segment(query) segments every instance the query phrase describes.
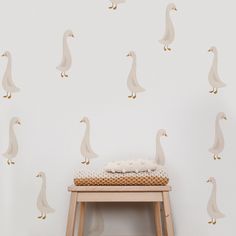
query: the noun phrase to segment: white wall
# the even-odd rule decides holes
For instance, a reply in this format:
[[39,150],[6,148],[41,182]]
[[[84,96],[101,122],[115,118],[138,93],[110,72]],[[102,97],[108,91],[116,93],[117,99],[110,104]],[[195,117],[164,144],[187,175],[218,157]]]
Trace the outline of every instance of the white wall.
[[[154,157],[156,131],[160,128],[166,128],[170,138],[163,140],[173,191],[171,195],[175,226],[176,236],[206,236],[234,235],[233,226],[236,216],[235,165],[235,120],[236,116],[235,105],[236,72],[235,68],[236,36],[233,24],[236,19],[235,11],[236,5],[234,0],[220,1],[195,1],[181,0],[175,1],[178,11],[172,15],[176,31],[176,39],[169,53],[164,52],[158,41],[164,32],[165,7],[170,1],[142,0],[130,0],[119,6],[117,11],[108,10],[109,1],[79,0],[47,1],[25,0],[19,1],[1,0],[0,29],[0,51],[10,50],[13,57],[13,79],[22,90],[9,101],[1,99],[0,106],[0,151],[4,152],[8,143],[8,123],[11,116],[20,116],[23,125],[17,128],[17,135],[19,142],[19,151],[15,166],[8,167],[3,157],[0,166],[0,235],[9,236],[40,236],[65,235],[66,220],[69,200],[69,194],[66,189],[71,184],[74,172],[81,167],[80,143],[85,127],[78,122],[85,115],[90,118],[92,127],[92,146],[99,156],[91,165],[98,168],[109,160],[142,157]],[[150,206],[139,205],[131,206],[126,204],[122,206],[104,206],[105,230],[103,236],[111,235],[115,236],[134,235],[146,236],[154,235],[153,221]],[[138,63],[138,80],[148,90],[135,100],[128,100],[126,82],[131,63],[131,59],[124,57],[131,49],[136,51]],[[221,161],[213,161],[208,150],[213,142],[215,116],[220,111],[224,111],[228,117],[228,121],[222,123],[226,144]],[[61,79],[55,67],[60,63],[62,50],[62,34],[67,29],[72,29],[77,38],[69,40],[74,64],[69,72],[71,79],[65,80]],[[208,94],[209,86],[207,77],[213,56],[206,51],[213,45],[217,46],[219,53],[219,73],[228,86],[215,96]],[[37,219],[36,199],[40,186],[40,180],[34,177],[41,170],[47,174],[47,189],[48,201],[57,211],[49,216],[45,222]],[[209,176],[214,176],[218,184],[218,206],[227,216],[214,226],[207,224],[208,218],[206,207],[211,188],[206,182]],[[6,65],[6,59],[0,58],[0,76],[2,76]],[[0,96],[4,95],[2,88]]]

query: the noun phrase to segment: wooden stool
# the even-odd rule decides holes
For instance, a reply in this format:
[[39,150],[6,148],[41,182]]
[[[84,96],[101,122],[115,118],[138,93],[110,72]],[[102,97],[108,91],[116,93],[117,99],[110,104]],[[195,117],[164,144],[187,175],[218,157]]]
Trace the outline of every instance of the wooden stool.
[[90,202],[153,202],[154,206],[156,233],[157,236],[174,236],[172,217],[170,204],[169,197],[169,191],[171,191],[171,186],[72,186],[67,189],[71,192],[71,196],[69,210],[67,225],[66,236],[74,236],[74,232],[76,215],[76,211],[77,203],[80,203],[80,218],[79,225],[78,236],[84,236],[84,230],[85,208],[85,203]]

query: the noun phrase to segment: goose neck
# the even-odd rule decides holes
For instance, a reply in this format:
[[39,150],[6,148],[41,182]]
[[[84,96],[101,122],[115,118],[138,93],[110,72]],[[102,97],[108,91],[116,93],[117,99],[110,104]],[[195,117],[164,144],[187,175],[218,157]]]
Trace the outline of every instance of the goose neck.
[[161,140],[161,135],[157,134],[156,141],[156,147],[157,151],[160,150],[161,152],[162,149],[161,142],[160,138]]
[[12,60],[11,55],[8,55],[7,69],[7,70],[11,69]]
[[158,135],[157,134],[156,141],[156,162],[159,164],[164,164],[164,154],[163,149],[160,141],[160,137],[162,136]]
[[131,59],[133,59],[132,66],[135,67],[136,67],[136,56],[132,56],[134,57]]
[[89,122],[86,122],[86,128],[85,133],[85,137],[88,137],[90,132],[90,126]]
[[68,39],[67,35],[64,35],[63,39],[63,43],[64,49],[68,49],[68,46],[67,37]]
[[9,127],[9,131],[10,133],[14,133],[14,122],[11,122]]
[[212,187],[211,198],[214,199],[216,198],[216,183],[212,183],[213,186]]
[[162,135],[158,133],[156,137],[156,140],[160,142],[161,137]]
[[214,52],[213,63],[214,66],[217,66],[218,62],[218,56],[217,52]]
[[157,149],[162,149],[160,138],[160,136],[157,136],[156,141],[156,145]]
[[42,176],[42,189],[45,189],[46,187],[46,180],[45,176]]
[[221,118],[217,117],[215,123],[215,127],[218,129],[220,129],[220,119]]
[[167,7],[166,12],[166,20],[170,20],[170,11]]

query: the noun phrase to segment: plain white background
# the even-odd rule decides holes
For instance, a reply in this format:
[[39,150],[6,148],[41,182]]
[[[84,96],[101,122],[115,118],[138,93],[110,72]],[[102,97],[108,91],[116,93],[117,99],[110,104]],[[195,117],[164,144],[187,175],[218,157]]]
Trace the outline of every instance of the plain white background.
[[[72,183],[73,173],[81,168],[80,144],[85,128],[79,121],[85,115],[89,117],[91,122],[91,142],[94,150],[100,155],[92,164],[93,168],[101,167],[110,160],[142,157],[151,159],[155,154],[155,138],[158,128],[165,128],[170,136],[162,141],[167,158],[166,162],[173,188],[171,195],[176,236],[218,236],[222,235],[233,236],[235,232],[233,225],[236,218],[235,163],[236,148],[235,141],[235,104],[236,72],[235,68],[236,36],[233,24],[236,20],[235,10],[236,5],[234,0],[218,1],[197,1],[179,0],[175,2],[179,11],[171,13],[176,32],[176,39],[172,46],[172,52],[164,52],[158,41],[164,34],[165,10],[169,1],[143,0],[129,0],[118,7],[117,11],[108,10],[109,0],[78,0],[48,1],[24,0],[20,1],[0,0],[1,5],[0,24],[0,53],[8,50],[12,53],[14,82],[22,89],[11,101],[0,99],[0,153],[5,152],[8,144],[8,129],[9,121],[12,116],[19,116],[23,124],[16,131],[19,143],[19,150],[15,166],[8,166],[3,156],[0,165],[0,234],[4,236],[64,236],[65,232],[69,197],[66,187]],[[107,205],[102,212],[105,220],[105,230],[102,236],[147,236],[155,235],[151,208],[142,204]],[[225,112],[229,120],[221,122],[226,144],[221,161],[213,161],[208,149],[213,143],[215,115],[221,111]],[[206,182],[209,176],[215,176],[218,186],[218,203],[220,210],[226,214],[226,218],[219,220],[215,226],[207,225],[208,217],[206,208],[211,188]],[[212,46],[217,46],[219,53],[219,72],[222,79],[228,85],[215,96],[208,94],[210,88],[207,78],[213,56],[206,51]],[[57,210],[44,221],[37,219],[36,199],[42,182],[34,176],[40,171],[44,171],[47,176],[47,193],[49,204]],[[139,82],[147,90],[134,100],[128,100],[129,91],[126,86],[126,80],[132,61],[125,56],[131,49],[137,53],[137,74]],[[75,39],[68,39],[73,61],[68,80],[61,79],[56,67],[60,63],[62,54],[62,35],[66,29],[71,29],[75,35]],[[2,78],[6,65],[6,58],[0,58],[0,75]],[[86,227],[89,228],[91,221],[89,212]],[[5,92],[1,88],[0,92],[1,98]]]

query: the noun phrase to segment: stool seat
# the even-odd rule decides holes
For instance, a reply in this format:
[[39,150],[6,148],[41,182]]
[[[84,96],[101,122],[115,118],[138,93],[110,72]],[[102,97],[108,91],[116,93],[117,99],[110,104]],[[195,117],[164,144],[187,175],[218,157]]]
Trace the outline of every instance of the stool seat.
[[77,203],[79,203],[80,212],[80,216],[78,236],[84,236],[84,224],[85,208],[85,204],[91,202],[152,202],[154,205],[154,209],[155,217],[154,221],[156,226],[156,236],[174,236],[172,217],[169,196],[169,191],[171,191],[171,186],[77,186],[73,185],[67,188],[71,193],[70,205],[69,210],[67,225],[66,236],[74,236],[74,230],[75,224]]

